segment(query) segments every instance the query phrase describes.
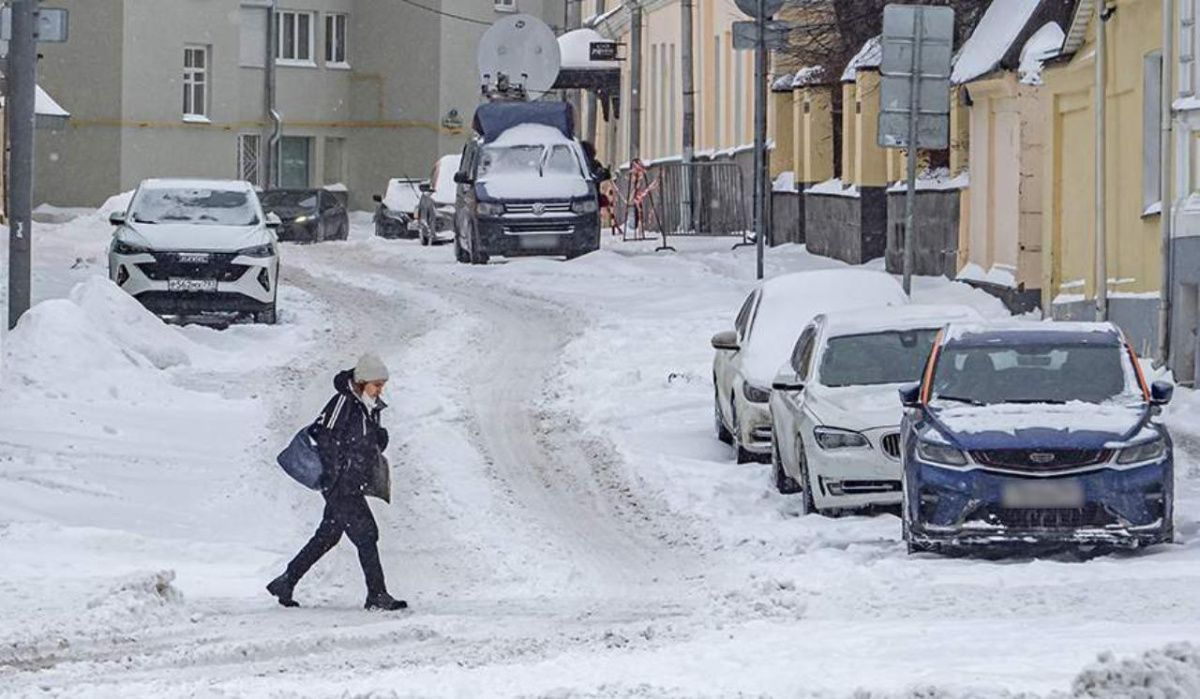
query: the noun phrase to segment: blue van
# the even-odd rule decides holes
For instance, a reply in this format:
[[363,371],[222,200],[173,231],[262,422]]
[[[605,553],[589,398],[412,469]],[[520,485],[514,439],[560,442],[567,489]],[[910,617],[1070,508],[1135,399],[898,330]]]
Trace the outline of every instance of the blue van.
[[1156,416],[1172,397],[1173,385],[1161,381],[1148,386],[1134,352],[1121,331],[1109,323],[1013,323],[996,325],[952,325],[944,329],[931,354],[921,383],[902,389],[903,531],[909,552],[1054,548],[1131,548],[1173,541],[1173,450],[1170,434]]

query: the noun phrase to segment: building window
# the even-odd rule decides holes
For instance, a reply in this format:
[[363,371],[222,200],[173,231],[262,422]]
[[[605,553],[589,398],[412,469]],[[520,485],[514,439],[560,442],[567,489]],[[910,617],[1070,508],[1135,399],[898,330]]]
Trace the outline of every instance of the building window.
[[327,65],[346,66],[348,62],[346,49],[347,37],[348,14],[326,14],[325,19],[325,61]]
[[494,3],[495,10],[498,12],[517,12],[516,0],[495,0]]
[[279,183],[281,188],[290,189],[306,189],[310,187],[311,173],[311,167],[312,139],[308,137],[291,137],[285,136],[280,140],[279,151]]
[[184,46],[183,98],[183,115],[184,119],[206,120],[208,116],[208,88],[209,84],[208,75],[208,46]]
[[239,32],[240,45],[239,50],[239,65],[243,67],[264,68],[268,58],[267,41],[268,15],[266,8],[244,6],[240,9]]
[[1162,153],[1161,148],[1160,131],[1161,104],[1163,69],[1163,58],[1160,50],[1145,55],[1143,61],[1143,122],[1142,126],[1143,152],[1143,206],[1147,209],[1161,202],[1160,171]]
[[259,134],[240,134],[237,141],[237,177],[254,185],[260,185],[260,148],[261,140]]
[[278,11],[277,16],[277,23],[278,41],[276,55],[279,62],[285,62],[297,64],[314,64],[313,51],[313,36],[314,14],[309,12],[285,11]]

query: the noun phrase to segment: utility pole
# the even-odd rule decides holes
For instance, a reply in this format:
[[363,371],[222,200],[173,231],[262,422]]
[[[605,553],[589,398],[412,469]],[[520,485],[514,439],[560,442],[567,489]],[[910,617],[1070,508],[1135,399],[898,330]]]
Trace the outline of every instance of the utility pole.
[[[585,139],[595,145],[597,141],[598,133],[598,118],[599,102],[597,95],[594,91],[588,91],[587,97],[588,113],[585,134]],[[605,0],[596,0],[595,8],[597,15],[602,14],[605,10]]]
[[[566,15],[565,19],[566,33],[581,28],[582,0],[566,0]],[[581,127],[579,120],[582,109],[582,95],[580,89],[569,90],[568,100],[571,105],[574,116],[575,129],[577,137]]]
[[915,259],[915,210],[917,163],[918,159],[918,129],[920,117],[920,93],[921,77],[923,69],[922,58],[924,22],[922,16],[918,13],[914,28],[915,34],[913,45],[913,68],[910,80],[910,88],[913,102],[910,110],[906,166],[907,188],[905,202],[905,219],[902,279],[904,292],[911,300],[912,292],[912,278]]
[[1172,110],[1174,99],[1174,76],[1173,65],[1175,24],[1174,19],[1174,0],[1162,0],[1162,57],[1160,117],[1160,223],[1162,264],[1158,330],[1158,346],[1157,365],[1166,365],[1170,358],[1171,330],[1171,317],[1173,301],[1173,274],[1172,223],[1174,199],[1172,184],[1173,165]]
[[767,61],[766,36],[767,13],[765,0],[757,0],[756,26],[757,32],[755,54],[755,113],[753,213],[756,238],[756,279],[764,279],[764,261],[765,239],[767,235],[766,188],[765,173],[767,165],[766,141],[767,133],[767,102],[766,97]]
[[9,47],[7,84],[8,88],[7,102],[9,130],[10,168],[8,187],[10,239],[9,237],[8,328],[14,328],[21,316],[31,307],[31,224],[33,185],[38,0],[11,0],[12,36]]
[[278,110],[277,101],[277,70],[276,57],[278,53],[278,0],[272,0],[267,9],[267,28],[265,66],[265,96],[267,116],[272,125],[267,143],[265,176],[263,184],[265,189],[278,188],[280,183],[280,164],[279,151],[283,127],[282,116]]
[[1106,64],[1107,40],[1106,23],[1108,14],[1106,10],[1107,0],[1096,2],[1096,32],[1094,101],[1095,133],[1095,199],[1094,206],[1095,226],[1094,256],[1096,287],[1096,321],[1108,321],[1108,293],[1106,218],[1106,97],[1107,87]]
[[630,163],[640,158],[642,105],[641,100],[642,66],[642,11],[639,0],[627,0],[630,11],[631,28],[630,33],[630,117],[628,150]]
[[681,212],[681,227],[684,234],[692,232],[694,213],[694,184],[695,180],[693,166],[695,143],[695,101],[694,66],[693,0],[681,0],[681,52],[683,101],[682,108],[682,148],[683,172]]

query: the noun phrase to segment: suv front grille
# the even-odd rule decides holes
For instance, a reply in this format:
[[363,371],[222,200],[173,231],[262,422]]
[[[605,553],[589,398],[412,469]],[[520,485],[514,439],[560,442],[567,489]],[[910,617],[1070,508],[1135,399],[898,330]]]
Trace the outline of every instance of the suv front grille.
[[973,451],[971,454],[975,461],[984,466],[1034,472],[1053,472],[1096,465],[1106,463],[1111,459],[1113,452],[1107,449],[1097,450],[1073,449],[1051,450],[1009,449]]
[[[528,203],[511,203],[505,205],[505,213],[512,214],[522,214],[535,215],[534,208],[536,204]],[[561,203],[546,203],[541,205],[543,208],[542,214],[554,214],[571,213],[571,204],[563,202]]]
[[901,458],[901,438],[899,433],[894,433],[885,435],[881,439],[881,448],[884,454],[890,458],[897,460]]
[[140,263],[136,265],[149,279],[156,281],[166,281],[173,278],[186,279],[215,279],[222,282],[232,282],[238,280],[249,268],[245,266],[232,264],[232,260],[237,257],[237,253],[208,253],[208,262],[197,262],[189,260],[187,253],[153,253],[155,263]]

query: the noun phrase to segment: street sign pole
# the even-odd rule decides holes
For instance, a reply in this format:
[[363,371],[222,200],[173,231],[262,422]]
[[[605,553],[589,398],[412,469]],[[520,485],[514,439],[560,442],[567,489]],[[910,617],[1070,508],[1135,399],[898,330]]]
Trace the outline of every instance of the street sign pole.
[[922,52],[924,21],[920,12],[913,14],[914,19],[913,68],[910,81],[912,100],[909,121],[907,160],[907,189],[906,194],[903,263],[903,290],[911,299],[912,291],[912,277],[914,262],[914,229],[918,144],[918,128],[920,117],[921,98]]
[[757,0],[755,58],[756,62],[755,79],[754,195],[754,224],[756,236],[756,278],[760,280],[764,278],[764,265],[765,239],[767,234],[766,215],[766,183],[763,178],[766,165],[766,37],[767,12],[766,0]]
[[12,39],[9,46],[8,67],[9,146],[10,150],[9,211],[8,328],[13,329],[22,315],[29,309],[31,301],[31,223],[33,188],[32,174],[34,141],[37,45],[37,0],[12,0]]

